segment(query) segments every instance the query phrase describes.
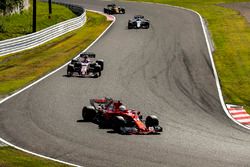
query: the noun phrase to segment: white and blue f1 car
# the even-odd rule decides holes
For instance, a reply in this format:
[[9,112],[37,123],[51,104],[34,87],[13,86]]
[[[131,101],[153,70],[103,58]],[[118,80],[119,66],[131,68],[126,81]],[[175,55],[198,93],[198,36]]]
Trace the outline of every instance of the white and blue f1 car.
[[144,29],[148,29],[150,26],[150,22],[149,20],[144,18],[145,17],[141,15],[137,15],[135,16],[134,17],[134,18],[129,20],[128,23],[128,29],[134,29],[132,28],[136,29],[140,29],[140,28]]

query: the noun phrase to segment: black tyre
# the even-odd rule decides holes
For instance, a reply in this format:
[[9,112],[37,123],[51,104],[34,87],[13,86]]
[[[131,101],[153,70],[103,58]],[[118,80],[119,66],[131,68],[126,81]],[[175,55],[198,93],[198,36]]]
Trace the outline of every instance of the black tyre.
[[132,29],[134,27],[132,25],[128,24],[128,29]]
[[149,24],[146,24],[145,27],[145,29],[149,29]]
[[67,75],[68,77],[72,77],[73,76],[73,72],[69,71],[67,71]]
[[112,127],[114,130],[115,131],[119,133],[121,132],[121,127],[125,127],[126,123],[125,119],[121,116],[115,116],[114,118]]
[[96,60],[96,62],[99,66],[100,64],[101,70],[102,72],[104,68],[104,60],[99,59],[101,60]]
[[100,116],[98,120],[98,122],[99,120],[98,125],[100,129],[104,129],[109,127],[107,122],[103,116]]
[[159,125],[159,121],[157,117],[153,115],[149,115],[151,116],[147,116],[146,121],[145,123],[147,127],[158,126]]
[[122,14],[125,14],[125,9],[123,9],[121,10]]
[[96,115],[96,111],[94,107],[92,106],[84,106],[82,110],[82,116],[84,121],[93,121],[93,120]]
[[104,13],[107,13],[107,9],[104,8]]
[[101,76],[101,71],[96,73],[95,73],[93,77],[93,78],[97,78]]
[[73,71],[74,71],[72,66],[68,66],[67,69],[67,76],[69,77],[73,76]]
[[99,64],[96,64],[95,68],[94,66],[94,71],[95,73],[99,73],[101,70],[102,72],[101,67]]

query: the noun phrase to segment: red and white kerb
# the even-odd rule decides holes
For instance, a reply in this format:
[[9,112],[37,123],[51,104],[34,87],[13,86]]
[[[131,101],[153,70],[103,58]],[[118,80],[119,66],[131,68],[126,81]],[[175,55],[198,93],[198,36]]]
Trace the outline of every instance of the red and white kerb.
[[231,115],[235,120],[244,125],[250,125],[250,116],[245,110],[243,107],[243,106],[234,105],[230,104],[226,104],[228,110]]

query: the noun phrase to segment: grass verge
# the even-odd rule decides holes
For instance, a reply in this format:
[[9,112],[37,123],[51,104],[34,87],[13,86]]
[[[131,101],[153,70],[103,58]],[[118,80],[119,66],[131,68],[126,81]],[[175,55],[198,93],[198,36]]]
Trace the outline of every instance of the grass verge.
[[1,147],[0,150],[0,166],[3,167],[17,167],[15,166],[22,167],[45,167],[43,166],[50,167],[66,167],[67,165],[47,160],[45,160],[42,158],[30,155],[31,154],[24,153],[13,148],[9,147]]
[[[88,46],[109,26],[110,22],[106,20],[106,17],[92,12],[87,12],[87,21],[85,25],[81,28],[58,38],[43,45],[30,50],[14,54],[8,56],[0,57],[0,95],[5,95],[13,91],[23,87],[33,81],[37,79],[61,65],[65,63],[73,57],[83,50]],[[0,166],[11,167],[17,166],[22,167],[45,166],[52,167],[67,166],[65,165],[47,160],[30,155],[17,150],[10,147],[0,147]]]
[[101,15],[90,12],[87,12],[88,22],[81,28],[49,42],[43,45],[30,50],[18,53],[13,54],[8,56],[0,57],[0,95],[5,95],[23,87],[28,84],[70,60],[74,56],[75,56],[84,49],[99,36],[101,32],[103,32],[110,23],[111,22],[106,21],[106,17]]
[[[29,10],[24,11],[20,14],[15,14],[8,16],[0,16],[0,40],[2,40],[32,33],[32,7],[30,7]],[[38,31],[45,28],[60,22],[76,17],[76,15],[69,9],[61,5],[53,4],[53,12],[50,19],[47,17],[49,16],[48,11],[48,3],[38,1],[37,4],[37,31]]]
[[160,3],[183,7],[187,8],[192,9],[200,13],[205,19],[208,23],[208,27],[213,39],[215,44],[216,50],[213,54],[216,66],[217,71],[219,76],[222,88],[224,98],[226,103],[230,103],[234,104],[243,105],[250,114],[250,111],[250,45],[250,29],[249,24],[243,16],[241,16],[239,12],[233,10],[218,6],[218,4],[224,3],[243,2],[250,2],[250,0],[211,0],[209,1],[199,0],[136,0],[130,0],[133,1],[142,1]]

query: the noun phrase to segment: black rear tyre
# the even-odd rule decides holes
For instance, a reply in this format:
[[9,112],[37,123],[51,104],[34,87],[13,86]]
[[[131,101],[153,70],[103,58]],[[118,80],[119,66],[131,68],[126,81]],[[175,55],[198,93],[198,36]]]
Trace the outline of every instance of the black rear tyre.
[[93,121],[93,120],[96,115],[96,111],[94,107],[92,106],[84,106],[82,110],[82,116],[84,121]]
[[145,123],[147,127],[159,126],[159,121],[157,117],[153,115],[149,115],[151,116],[147,116],[146,121]]
[[100,129],[104,129],[109,127],[107,122],[103,116],[100,116],[98,120],[99,120],[98,125]]
[[126,123],[125,119],[121,116],[115,116],[113,121],[113,125],[112,125],[115,132],[121,133],[119,132],[121,132],[121,128],[124,127],[125,127]]
[[73,72],[74,70],[72,66],[68,66],[67,69],[67,76],[69,77],[73,76]]
[[72,77],[73,76],[73,72],[69,71],[67,71],[67,75],[68,77]]

